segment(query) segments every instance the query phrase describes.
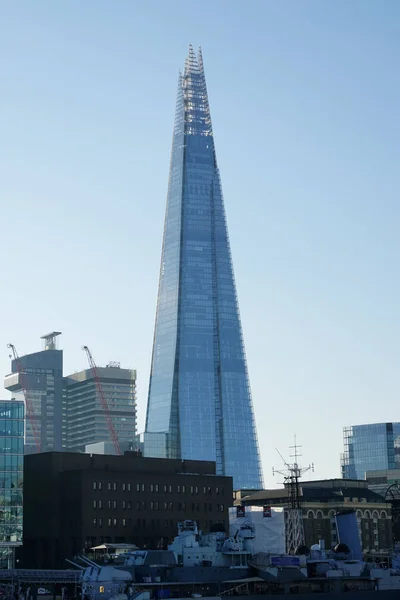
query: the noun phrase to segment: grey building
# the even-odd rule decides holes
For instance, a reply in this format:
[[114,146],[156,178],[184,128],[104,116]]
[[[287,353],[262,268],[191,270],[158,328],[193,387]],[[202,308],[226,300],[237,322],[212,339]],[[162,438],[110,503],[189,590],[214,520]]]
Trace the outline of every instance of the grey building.
[[62,450],[62,409],[63,387],[63,351],[56,348],[56,338],[61,332],[52,332],[43,336],[44,344],[44,350],[19,357],[19,367],[16,360],[11,360],[11,373],[5,377],[5,389],[11,392],[13,400],[25,401],[24,388],[28,400],[32,408],[32,415],[27,415],[25,433],[25,454]]
[[0,402],[0,569],[14,567],[15,549],[22,544],[23,508],[23,464],[24,442],[24,402],[9,400]]
[[[100,442],[108,442],[112,441],[106,418],[92,369],[88,369],[70,375],[64,378],[64,415],[63,446],[70,451],[79,452],[85,452],[86,446]],[[111,363],[105,367],[98,367],[99,380],[109,409],[109,413],[120,444],[124,447],[124,442],[133,442],[136,435],[136,371],[128,369],[121,368],[118,363]]]

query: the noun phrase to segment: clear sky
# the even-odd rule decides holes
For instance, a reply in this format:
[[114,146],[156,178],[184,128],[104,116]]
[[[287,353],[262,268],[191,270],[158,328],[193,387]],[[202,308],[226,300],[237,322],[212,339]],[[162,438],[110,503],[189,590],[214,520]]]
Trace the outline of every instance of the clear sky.
[[1,289],[0,304],[0,373],[9,373],[7,342],[12,341],[21,354],[40,349],[39,336],[53,329],[61,331],[66,372],[87,367],[81,344],[88,344],[99,365],[113,359],[138,370],[138,405],[141,430],[144,424],[178,71],[183,65],[189,43],[202,46],[229,229],[265,478],[269,487],[281,482],[271,474],[272,466],[282,467],[276,447],[287,457],[294,432],[303,446],[303,463],[315,462],[315,477],[338,476],[343,424],[400,420],[399,218],[400,138],[399,106],[400,4],[397,0],[246,0],[114,0],[19,0],[0,4],[0,223]]

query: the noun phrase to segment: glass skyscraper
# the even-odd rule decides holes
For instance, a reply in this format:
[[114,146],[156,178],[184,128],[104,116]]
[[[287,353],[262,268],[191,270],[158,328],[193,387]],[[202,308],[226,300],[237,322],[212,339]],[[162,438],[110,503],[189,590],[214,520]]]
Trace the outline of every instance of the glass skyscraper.
[[13,400],[0,401],[0,568],[8,568],[13,566],[15,549],[22,544],[23,510],[23,467],[24,445],[24,402]]
[[344,451],[342,455],[341,465],[342,477],[352,479],[364,479],[367,471],[387,470],[400,468],[400,423],[397,422],[393,423],[382,423],[359,425],[344,428],[343,432],[344,444]]
[[179,78],[177,103],[173,139],[153,350],[145,433],[145,456],[153,456],[216,461],[218,474],[233,476],[235,489],[262,489],[262,475],[252,403],[223,200],[201,52],[196,56],[191,46],[183,73]]

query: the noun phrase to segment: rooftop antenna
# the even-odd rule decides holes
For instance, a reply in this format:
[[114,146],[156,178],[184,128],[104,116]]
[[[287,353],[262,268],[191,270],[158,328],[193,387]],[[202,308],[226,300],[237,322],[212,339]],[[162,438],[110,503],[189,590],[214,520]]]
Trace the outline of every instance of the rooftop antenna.
[[273,475],[278,474],[282,475],[284,479],[284,484],[288,491],[288,506],[285,515],[286,549],[288,554],[294,554],[297,548],[305,543],[301,504],[301,491],[300,480],[303,475],[310,470],[314,473],[314,462],[305,468],[301,468],[298,461],[301,456],[298,451],[302,447],[297,445],[296,434],[294,437],[294,445],[289,447],[291,451],[290,458],[294,459],[294,462],[290,463],[286,461],[277,448],[276,450],[283,462],[285,467],[283,470],[273,469]]

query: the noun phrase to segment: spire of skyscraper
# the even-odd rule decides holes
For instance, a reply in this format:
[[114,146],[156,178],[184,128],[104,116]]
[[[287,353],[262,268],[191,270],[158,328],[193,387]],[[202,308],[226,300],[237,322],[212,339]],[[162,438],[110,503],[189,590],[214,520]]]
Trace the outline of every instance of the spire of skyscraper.
[[217,166],[209,105],[201,51],[196,55],[191,45],[183,73],[179,78],[160,275],[145,435],[145,455],[152,456],[216,461],[217,473],[233,476],[235,489],[262,489],[262,475],[235,284],[219,172]]

